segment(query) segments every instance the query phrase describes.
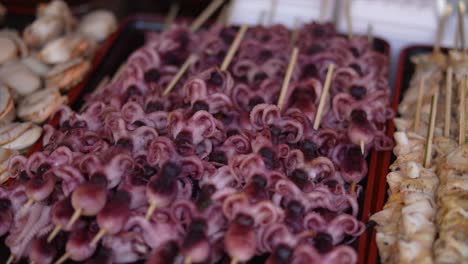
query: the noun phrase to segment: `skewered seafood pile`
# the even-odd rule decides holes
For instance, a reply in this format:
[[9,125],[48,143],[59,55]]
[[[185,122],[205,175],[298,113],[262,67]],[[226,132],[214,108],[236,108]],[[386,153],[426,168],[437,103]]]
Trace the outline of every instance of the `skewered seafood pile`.
[[[282,26],[250,28],[226,72],[218,68],[236,35],[236,28],[216,26],[194,34],[184,26],[174,25],[162,34],[148,33],[146,44],[132,54],[116,76],[89,95],[81,111],[75,112],[66,106],[60,108],[60,124],[57,129],[46,124],[43,140],[44,150],[27,157],[15,156],[9,164],[10,177],[16,180],[12,187],[0,189],[4,210],[0,211],[0,235],[7,234],[6,243],[14,260],[26,258],[35,263],[62,262],[66,260],[126,263],[146,259],[148,263],[216,263],[229,256],[232,263],[248,261],[255,256],[268,254],[267,263],[356,263],[357,254],[349,244],[364,231],[366,225],[357,219],[359,210],[358,197],[363,194],[360,182],[368,172],[366,157],[371,149],[383,150],[392,148],[392,142],[380,128],[393,114],[388,105],[387,58],[374,50],[366,38],[357,37],[349,40],[337,34],[332,25],[311,23],[302,27],[298,34],[300,53],[282,109],[276,106],[291,51],[289,31]],[[332,62],[336,67],[320,128],[312,129],[328,68]],[[187,72],[168,95],[162,94],[191,53],[197,56]]]
[[[389,187],[389,196],[384,209],[371,217],[377,224],[377,242],[382,263],[464,263],[468,261],[467,197],[468,166],[468,146],[464,139],[468,131],[465,126],[466,120],[466,62],[462,52],[452,51],[450,55],[435,53],[415,56],[412,60],[416,65],[416,70],[402,102],[399,107],[400,117],[394,120],[398,131],[394,135],[397,144],[393,151],[397,159],[390,167],[391,172],[386,176]],[[430,125],[431,116],[434,121],[434,140],[425,138]],[[441,98],[436,102],[430,102],[434,95]],[[438,111],[429,110],[435,104]]]
[[[62,96],[60,92],[66,92],[73,86],[79,83],[91,67],[91,58],[100,41],[102,41],[115,30],[117,24],[114,17],[110,12],[99,10],[88,14],[79,21],[74,17],[65,2],[57,0],[46,4],[42,4],[38,7],[35,21],[26,28],[21,37],[16,31],[5,29],[0,31],[0,148],[22,151],[29,147],[40,137],[42,130],[37,124],[41,124],[67,100],[67,96]],[[13,122],[16,118],[21,119],[23,122]]]

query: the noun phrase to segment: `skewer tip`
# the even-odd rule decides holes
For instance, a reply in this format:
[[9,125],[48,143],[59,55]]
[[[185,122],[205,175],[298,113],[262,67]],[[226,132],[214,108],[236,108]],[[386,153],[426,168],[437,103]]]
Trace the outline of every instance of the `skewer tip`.
[[55,263],[56,264],[61,264],[65,262],[70,256],[70,253],[67,252],[59,258]]
[[168,95],[175,86],[180,78],[183,76],[189,67],[197,58],[195,54],[191,54],[186,60],[183,65],[179,68],[179,70],[173,78],[166,88],[163,93],[163,97],[164,96]]
[[227,70],[234,56],[237,51],[246,32],[248,28],[248,24],[242,24],[237,33],[221,65],[220,69],[223,71]]
[[145,218],[148,222],[149,221],[154,213],[154,210],[155,212],[157,206],[156,203],[152,202],[149,207],[146,214]]
[[100,241],[102,237],[106,235],[107,231],[104,229],[100,229],[98,233],[95,236],[92,241],[90,245],[93,247],[97,245],[96,244]]
[[192,262],[191,258],[192,257],[188,256],[184,258],[184,264],[191,264]]
[[71,229],[71,228],[73,225],[79,218],[81,214],[82,209],[81,208],[77,208],[79,209],[76,209],[70,220],[67,224],[66,229]]
[[355,194],[356,190],[356,182],[354,181],[351,182],[350,190],[350,194],[353,195]]
[[365,151],[365,144],[363,140],[361,140],[360,143],[361,154],[364,155]]
[[427,132],[425,149],[424,156],[424,167],[427,168],[430,166],[431,159],[432,155],[432,144],[434,133],[435,123],[437,111],[437,105],[439,94],[437,90],[433,96],[432,95],[431,105],[430,116],[430,120]]
[[16,257],[12,254],[11,253],[6,263],[7,264],[12,264],[14,262],[15,258]]
[[286,70],[286,72],[281,88],[280,95],[278,100],[277,105],[281,111],[283,107],[285,102],[287,92],[292,75],[293,71],[295,67],[298,55],[299,50],[298,47],[294,47],[292,51],[292,52],[288,66]]
[[33,205],[34,201],[33,199],[29,198],[28,200],[24,205],[21,210],[24,211],[28,210],[31,205]]
[[330,63],[328,67],[327,73],[326,77],[321,96],[320,97],[319,105],[317,110],[314,122],[313,127],[316,131],[319,128],[322,116],[323,111],[326,103],[326,99],[328,95],[328,91],[331,85],[331,83],[335,66],[335,64],[334,63]]
[[50,234],[47,239],[47,242],[50,243],[60,231],[62,227],[60,226],[62,225],[56,225],[52,232]]
[[230,264],[237,264],[238,262],[237,258],[233,257],[232,259],[231,257],[231,260]]

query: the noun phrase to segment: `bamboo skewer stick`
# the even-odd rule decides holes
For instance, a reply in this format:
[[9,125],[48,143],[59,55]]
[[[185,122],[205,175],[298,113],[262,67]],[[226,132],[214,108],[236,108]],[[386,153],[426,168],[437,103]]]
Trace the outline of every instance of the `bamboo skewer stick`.
[[69,221],[66,226],[66,228],[67,230],[71,229],[71,228],[76,221],[78,220],[81,215],[82,209],[78,208],[78,210],[77,208]]
[[6,263],[7,264],[12,264],[15,260],[15,255],[11,254],[10,255]]
[[[224,0],[213,0],[205,9],[193,22],[190,28],[191,31],[193,32],[199,29],[206,21],[224,2]],[[179,80],[185,73],[190,66],[194,63],[197,58],[195,54],[191,54],[182,65],[177,73],[171,81],[163,92],[163,96],[165,96],[170,93],[170,92],[175,86]]]
[[278,100],[277,105],[280,110],[283,108],[285,98],[292,74],[296,64],[298,54],[298,50],[299,51],[297,47],[294,47],[292,51],[292,52],[286,72],[282,85],[280,95]]
[[148,222],[149,221],[157,208],[157,204],[155,202],[151,202],[149,207],[146,213],[145,218]]
[[460,36],[459,38],[460,34],[459,23],[456,23],[456,25],[454,37],[454,48],[457,49],[462,50],[460,42]]
[[62,226],[60,225],[56,225],[53,230],[49,235],[47,239],[47,242],[51,242],[60,231],[62,228]]
[[126,65],[126,62],[124,62],[118,69],[116,73],[114,75],[111,80],[112,84],[114,82],[120,77],[124,70]]
[[174,21],[177,16],[177,15],[179,11],[180,7],[178,2],[176,2],[171,5],[167,15],[165,19],[164,26],[164,28],[168,28]]
[[92,247],[96,246],[96,244],[100,241],[98,240],[102,240],[100,239],[105,236],[107,232],[108,231],[104,229],[100,229],[98,233],[95,235],[90,244]]
[[106,76],[105,77],[101,79],[93,93],[93,94],[97,94],[99,92],[103,89],[104,86],[108,84],[110,79],[108,78],[110,77]]
[[463,74],[462,79],[460,85],[459,91],[460,95],[459,112],[459,143],[460,145],[464,144],[466,140],[465,136],[466,132],[465,128],[466,126],[465,121],[466,123],[466,93],[467,85],[468,79],[467,81],[468,76]]
[[350,187],[350,193],[351,195],[355,195],[356,191],[356,182],[354,181],[352,181]]
[[331,85],[331,82],[335,66],[333,63],[329,65],[327,73],[325,82],[320,99],[318,108],[314,122],[313,128],[316,130],[318,129],[320,124],[324,107],[326,102],[326,97],[327,99],[329,89]]
[[451,112],[452,89],[453,70],[452,67],[448,67],[446,75],[446,84],[445,89],[446,87],[445,94],[445,110],[444,131],[444,136],[449,138],[450,134]]
[[205,9],[192,23],[189,29],[193,32],[198,30],[214,12],[224,3],[224,0],[213,0]]
[[430,120],[427,133],[425,150],[424,157],[424,167],[427,168],[430,166],[431,159],[432,153],[432,144],[434,133],[436,116],[437,112],[437,104],[439,95],[439,91],[436,91],[432,98],[431,105],[430,116]]
[[228,23],[228,19],[230,15],[233,2],[234,1],[231,1],[223,7],[217,19],[217,23],[223,25],[227,25]]
[[[244,24],[239,30],[222,64],[221,69],[223,71],[227,69],[240,44],[243,37],[248,28],[248,25]],[[195,54],[191,54],[180,68],[176,75],[174,77],[163,92],[163,97],[170,93],[180,79],[185,73],[189,67],[189,66],[193,64],[197,58]]]
[[237,264],[238,262],[236,258],[232,258],[230,264]]
[[27,210],[33,205],[35,201],[32,199],[28,199],[26,203],[24,204],[22,208],[20,208],[19,213],[21,216],[24,212],[25,214]]
[[223,71],[227,70],[232,59],[238,49],[243,38],[248,28],[248,24],[243,24],[237,33],[235,38],[228,51],[223,61],[220,69]]
[[264,10],[263,9],[260,13],[260,14],[258,18],[257,24],[260,25],[264,25],[265,23],[266,11]]
[[351,18],[351,0],[346,0],[345,5],[345,15],[347,24],[347,28],[348,38],[351,39],[352,39],[353,35],[352,16]]
[[321,0],[320,3],[320,8],[319,21],[322,23],[326,22],[325,21],[325,14],[328,9],[328,5],[329,1],[327,0]]
[[191,258],[192,257],[188,256],[184,258],[184,264],[191,264],[192,262]]
[[464,51],[466,47],[466,45],[465,40],[466,42],[465,35],[465,28],[464,23],[465,9],[466,9],[464,1],[459,1],[458,8],[458,23],[457,27],[459,34],[460,42],[461,46],[460,49]]
[[279,0],[271,0],[271,4],[268,20],[268,24],[270,27],[273,23],[274,19],[276,15],[277,3],[278,5],[277,1]]
[[415,132],[419,131],[420,123],[420,119],[422,104],[423,97],[424,85],[426,81],[427,76],[422,76],[420,80],[420,81],[418,89],[418,94],[416,108],[414,126],[414,130]]
[[294,29],[291,34],[291,43],[290,43],[292,47],[295,47],[295,45],[297,41],[298,36],[301,22],[299,18],[296,17],[295,20],[294,25]]
[[165,96],[174,88],[178,81],[185,73],[189,67],[196,59],[197,58],[196,55],[192,54],[191,54],[183,64],[180,68],[176,75],[174,77],[163,92],[163,96]]
[[440,47],[443,35],[444,35],[446,23],[451,12],[452,12],[452,8],[451,5],[447,4],[445,7],[444,11],[440,19],[439,18],[439,23],[435,42],[434,49],[433,51],[436,53],[440,52]]
[[65,254],[61,256],[55,263],[56,264],[61,264],[65,262],[70,256],[70,253],[66,252],[67,253],[63,253]]

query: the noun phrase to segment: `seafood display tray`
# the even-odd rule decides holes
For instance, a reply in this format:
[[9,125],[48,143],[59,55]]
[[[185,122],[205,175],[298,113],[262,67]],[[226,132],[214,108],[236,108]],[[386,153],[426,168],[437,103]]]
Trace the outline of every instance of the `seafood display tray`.
[[[415,65],[410,61],[411,57],[420,54],[428,53],[432,52],[433,48],[432,46],[422,45],[413,45],[407,47],[400,52],[396,74],[395,85],[394,83],[392,107],[397,114],[398,106],[403,98],[404,94],[408,87],[415,70]],[[371,211],[372,214],[381,210],[385,203],[388,196],[387,194],[388,186],[386,178],[391,162],[396,158],[391,150],[380,154],[379,160],[381,165],[379,167],[380,171],[376,173],[382,176],[377,178],[375,193],[374,197],[375,201],[375,205]],[[371,233],[369,244],[368,257],[365,261],[365,263],[380,263],[378,250],[375,238],[375,229],[372,229],[367,233]],[[395,126],[392,120],[389,120],[387,124],[387,133],[392,136],[395,130]],[[442,52],[447,52],[447,49],[441,49]]]
[[[71,89],[69,94],[70,100],[70,104],[73,110],[78,110],[82,105],[87,95],[93,92],[104,78],[113,76],[131,53],[143,45],[145,40],[145,33],[149,31],[160,31],[164,29],[163,18],[159,16],[151,15],[139,14],[127,18],[121,23],[117,31],[109,37],[95,58],[92,71],[80,85]],[[365,191],[359,199],[360,210],[359,215],[360,220],[367,222],[371,214],[371,210],[377,206],[375,203],[377,194],[375,186],[382,177],[385,181],[386,172],[380,168],[388,168],[388,163],[382,162],[382,158],[385,153],[381,152],[372,151],[368,158],[368,175],[361,183]],[[350,244],[358,250],[358,263],[367,263],[369,245],[372,235],[369,229],[356,240]],[[390,52],[390,46],[385,40],[378,38],[374,38],[374,48],[385,55],[389,56]],[[5,256],[8,256],[9,252],[1,242],[0,245],[0,264]],[[265,257],[253,258],[249,263],[264,263]],[[32,147],[31,152],[38,151],[42,146],[40,139],[37,144]],[[58,122],[58,115],[48,122],[53,126],[57,126]],[[393,128],[387,127],[386,135],[392,136]],[[181,21],[189,21],[182,17]]]

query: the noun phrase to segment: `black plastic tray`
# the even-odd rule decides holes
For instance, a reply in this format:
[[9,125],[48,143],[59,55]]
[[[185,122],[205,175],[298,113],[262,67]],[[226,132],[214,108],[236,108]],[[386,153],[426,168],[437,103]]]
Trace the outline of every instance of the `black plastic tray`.
[[[73,110],[78,110],[83,103],[83,99],[85,95],[93,92],[102,79],[108,76],[113,76],[114,74],[130,55],[134,51],[143,45],[145,40],[145,32],[152,31],[161,31],[164,27],[161,17],[150,15],[137,15],[128,18],[122,23],[114,43],[107,51],[101,63],[97,69],[92,75],[79,96],[72,106]],[[380,174],[380,168],[384,167],[388,168],[389,163],[382,163],[381,157],[384,153],[380,152],[372,151],[368,158],[369,172],[367,176],[361,183],[365,191],[364,194],[359,197],[360,211],[359,217],[362,221],[367,222],[370,215],[370,211],[375,205],[375,183],[380,178],[385,178],[385,174]],[[367,253],[371,236],[371,232],[367,231],[351,244],[357,249],[359,263],[366,263]],[[375,37],[374,48],[383,53],[388,55],[390,51],[390,45],[384,40]],[[252,263],[264,263],[259,259],[258,261],[252,261]],[[387,135],[392,136],[389,129]]]
[[[162,17],[155,15],[134,15],[124,20],[121,24],[117,32],[107,41],[100,57],[99,62],[92,72],[83,84],[71,91],[73,102],[71,106],[73,110],[79,110],[83,104],[86,95],[92,93],[104,78],[113,76],[119,68],[133,52],[144,44],[145,40],[145,33],[149,31],[159,31],[163,30],[164,26]],[[360,205],[359,212],[359,219],[365,222],[369,219],[371,209],[375,207],[375,182],[386,175],[381,175],[381,167],[388,167],[388,164],[383,164],[380,158],[382,154],[375,151],[372,151],[368,158],[369,172],[367,176],[361,183],[365,191],[358,200]],[[372,234],[368,230],[351,244],[358,252],[358,263],[365,263],[368,256],[368,250],[369,244]],[[384,40],[375,37],[373,45],[376,50],[389,56],[390,52],[390,45]],[[9,255],[9,251],[2,242],[0,245],[0,263],[5,262]],[[265,256],[253,258],[249,263],[265,263]],[[58,124],[56,117],[48,123],[55,126]],[[33,151],[41,150],[41,143],[33,147]],[[391,136],[389,129],[387,127],[387,135]]]

